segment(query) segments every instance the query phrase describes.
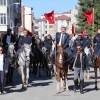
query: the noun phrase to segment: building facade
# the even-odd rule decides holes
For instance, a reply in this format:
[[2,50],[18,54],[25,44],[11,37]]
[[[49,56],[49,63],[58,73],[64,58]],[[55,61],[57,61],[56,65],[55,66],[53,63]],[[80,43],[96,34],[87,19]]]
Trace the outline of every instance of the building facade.
[[34,24],[34,32],[38,32],[40,36],[43,34],[51,34],[52,37],[55,37],[56,32],[60,32],[61,31],[61,27],[63,26],[66,27],[67,30],[65,31],[70,34],[71,34],[72,30],[71,32],[72,28],[72,24],[76,24],[77,22],[76,17],[75,17],[77,13],[77,11],[78,10],[75,9],[71,10],[71,11],[58,14],[56,12],[55,17],[55,24],[53,25],[48,23],[48,22],[45,18],[44,16],[40,16],[42,17],[38,19],[35,19]]
[[0,0],[0,33],[5,33],[9,27],[10,28],[11,28],[13,33],[16,33],[18,28],[21,24],[21,0]]
[[33,22],[33,15],[34,17],[33,12],[33,8],[29,7],[22,6],[22,27],[26,29],[31,32],[33,32],[33,26],[32,28],[33,24],[32,26]]

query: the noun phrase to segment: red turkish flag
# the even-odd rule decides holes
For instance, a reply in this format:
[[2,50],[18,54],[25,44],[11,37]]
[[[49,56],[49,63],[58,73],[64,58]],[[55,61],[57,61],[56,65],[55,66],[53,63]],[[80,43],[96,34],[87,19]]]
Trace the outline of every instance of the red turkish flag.
[[47,20],[48,20],[49,24],[55,24],[54,11],[53,9],[53,11],[49,13],[45,13],[44,15]]
[[73,23],[72,26],[72,33],[75,37],[76,34],[75,31],[75,27]]
[[91,12],[84,13],[84,15],[87,19],[88,25],[89,25],[93,24],[94,20],[94,10],[89,11]]

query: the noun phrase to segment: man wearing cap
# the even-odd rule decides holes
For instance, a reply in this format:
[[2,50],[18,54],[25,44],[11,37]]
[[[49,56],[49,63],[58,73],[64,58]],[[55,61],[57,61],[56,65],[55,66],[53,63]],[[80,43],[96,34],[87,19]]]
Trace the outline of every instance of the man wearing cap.
[[86,47],[91,48],[92,44],[91,45],[91,40],[88,34],[86,33],[84,38],[83,39],[83,49]]
[[81,34],[79,33],[77,38],[76,39],[73,44],[73,48],[72,49],[75,54],[77,51],[76,47],[78,46],[76,45],[81,45],[83,50],[83,39]]

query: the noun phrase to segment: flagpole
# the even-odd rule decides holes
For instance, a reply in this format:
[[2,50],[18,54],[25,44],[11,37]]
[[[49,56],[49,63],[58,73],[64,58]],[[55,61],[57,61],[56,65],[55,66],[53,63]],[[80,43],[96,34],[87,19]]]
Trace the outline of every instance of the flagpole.
[[[55,41],[56,43],[56,28],[55,17],[55,11],[54,13],[54,29],[55,37]],[[55,43],[55,65],[56,67],[56,52],[57,48],[56,47],[57,47]]]
[[92,33],[92,53],[93,55],[93,51],[94,49],[93,50],[94,45],[93,47],[93,43],[94,31],[94,7],[93,10],[93,19],[92,30],[93,30]]

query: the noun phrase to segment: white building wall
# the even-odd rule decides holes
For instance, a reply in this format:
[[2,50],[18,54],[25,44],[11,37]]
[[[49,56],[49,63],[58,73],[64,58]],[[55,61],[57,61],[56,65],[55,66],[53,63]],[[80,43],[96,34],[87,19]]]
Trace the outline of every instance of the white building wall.
[[31,32],[32,30],[32,13],[31,15],[32,11],[31,13],[31,8],[27,7],[25,7],[25,12],[24,17],[25,15],[24,19],[25,17],[25,28]]
[[[7,6],[0,6],[0,13],[5,13],[6,15],[6,20],[8,23],[7,19],[8,21],[7,14]],[[7,31],[7,22],[6,24],[2,25],[4,24],[0,24],[0,31]]]

